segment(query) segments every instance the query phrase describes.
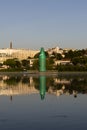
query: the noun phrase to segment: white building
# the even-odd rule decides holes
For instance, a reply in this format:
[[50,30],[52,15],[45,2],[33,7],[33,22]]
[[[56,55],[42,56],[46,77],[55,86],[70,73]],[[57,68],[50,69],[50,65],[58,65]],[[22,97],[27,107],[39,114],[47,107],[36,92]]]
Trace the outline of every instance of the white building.
[[32,57],[30,58],[34,57],[35,54],[39,52],[38,50],[34,50],[24,49],[12,49],[9,48],[5,49],[0,49],[0,62],[2,62],[6,60],[6,59],[13,58],[18,58],[19,60],[26,59],[29,57]]
[[58,47],[52,48],[47,50],[49,54],[52,54],[53,52],[62,54],[63,53],[63,49],[61,49],[57,46]]

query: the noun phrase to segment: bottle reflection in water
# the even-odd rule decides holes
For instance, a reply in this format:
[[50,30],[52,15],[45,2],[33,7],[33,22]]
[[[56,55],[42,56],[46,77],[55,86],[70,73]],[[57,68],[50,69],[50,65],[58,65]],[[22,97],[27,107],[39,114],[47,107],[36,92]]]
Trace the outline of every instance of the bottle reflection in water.
[[40,93],[41,99],[42,101],[45,97],[46,87],[46,76],[43,75],[39,77],[40,81]]

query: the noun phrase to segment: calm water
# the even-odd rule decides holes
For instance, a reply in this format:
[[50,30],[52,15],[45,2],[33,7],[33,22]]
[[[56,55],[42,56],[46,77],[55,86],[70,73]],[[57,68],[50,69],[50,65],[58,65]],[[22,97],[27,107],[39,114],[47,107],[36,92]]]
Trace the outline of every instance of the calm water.
[[31,76],[27,75],[21,76],[9,76],[3,75],[5,76],[0,76],[0,130],[87,130],[87,77],[85,76],[69,76],[71,75],[65,76],[39,76]]

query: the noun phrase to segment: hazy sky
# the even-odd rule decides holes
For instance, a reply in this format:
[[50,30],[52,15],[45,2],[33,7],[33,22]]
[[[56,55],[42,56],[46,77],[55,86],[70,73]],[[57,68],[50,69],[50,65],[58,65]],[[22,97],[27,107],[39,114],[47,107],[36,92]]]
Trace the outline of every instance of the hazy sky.
[[61,48],[75,48],[80,49],[87,48],[87,0],[0,0],[0,48],[8,48],[9,46],[10,41],[12,41],[14,49],[15,48],[23,48],[38,49],[42,47],[47,48],[58,46]]

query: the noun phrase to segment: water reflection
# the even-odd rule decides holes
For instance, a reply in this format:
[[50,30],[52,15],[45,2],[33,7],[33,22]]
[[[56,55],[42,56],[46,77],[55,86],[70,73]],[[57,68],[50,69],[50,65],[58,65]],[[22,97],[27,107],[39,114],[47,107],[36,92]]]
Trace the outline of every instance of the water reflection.
[[41,99],[42,101],[45,97],[46,87],[46,76],[43,75],[39,77],[40,83],[40,93]]
[[[9,129],[16,130],[42,130],[40,129],[47,130],[78,130],[76,129],[83,130],[87,130],[87,95],[86,97],[87,91],[87,77],[85,76],[56,76],[50,75],[52,76],[48,76],[40,75],[42,76],[36,75],[35,76],[29,75],[23,75],[21,76],[17,75],[13,76],[9,75],[3,75],[5,76],[0,76],[0,129],[3,130],[11,130]],[[59,96],[61,98],[55,98]]]
[[84,94],[86,94],[87,92],[87,77],[81,77],[83,76],[75,77],[76,76],[72,77],[61,77],[57,76],[53,77],[49,76],[46,77],[45,75],[38,76],[34,77],[25,75],[23,76],[8,76],[4,75],[6,76],[0,76],[0,95],[6,95],[10,96],[10,100],[12,101],[12,96],[14,95],[33,94],[37,93],[40,94],[41,99],[42,101],[45,97],[45,93],[54,94],[56,96],[60,96],[65,94],[66,95],[73,95],[75,98],[79,96],[78,95],[79,93]]

